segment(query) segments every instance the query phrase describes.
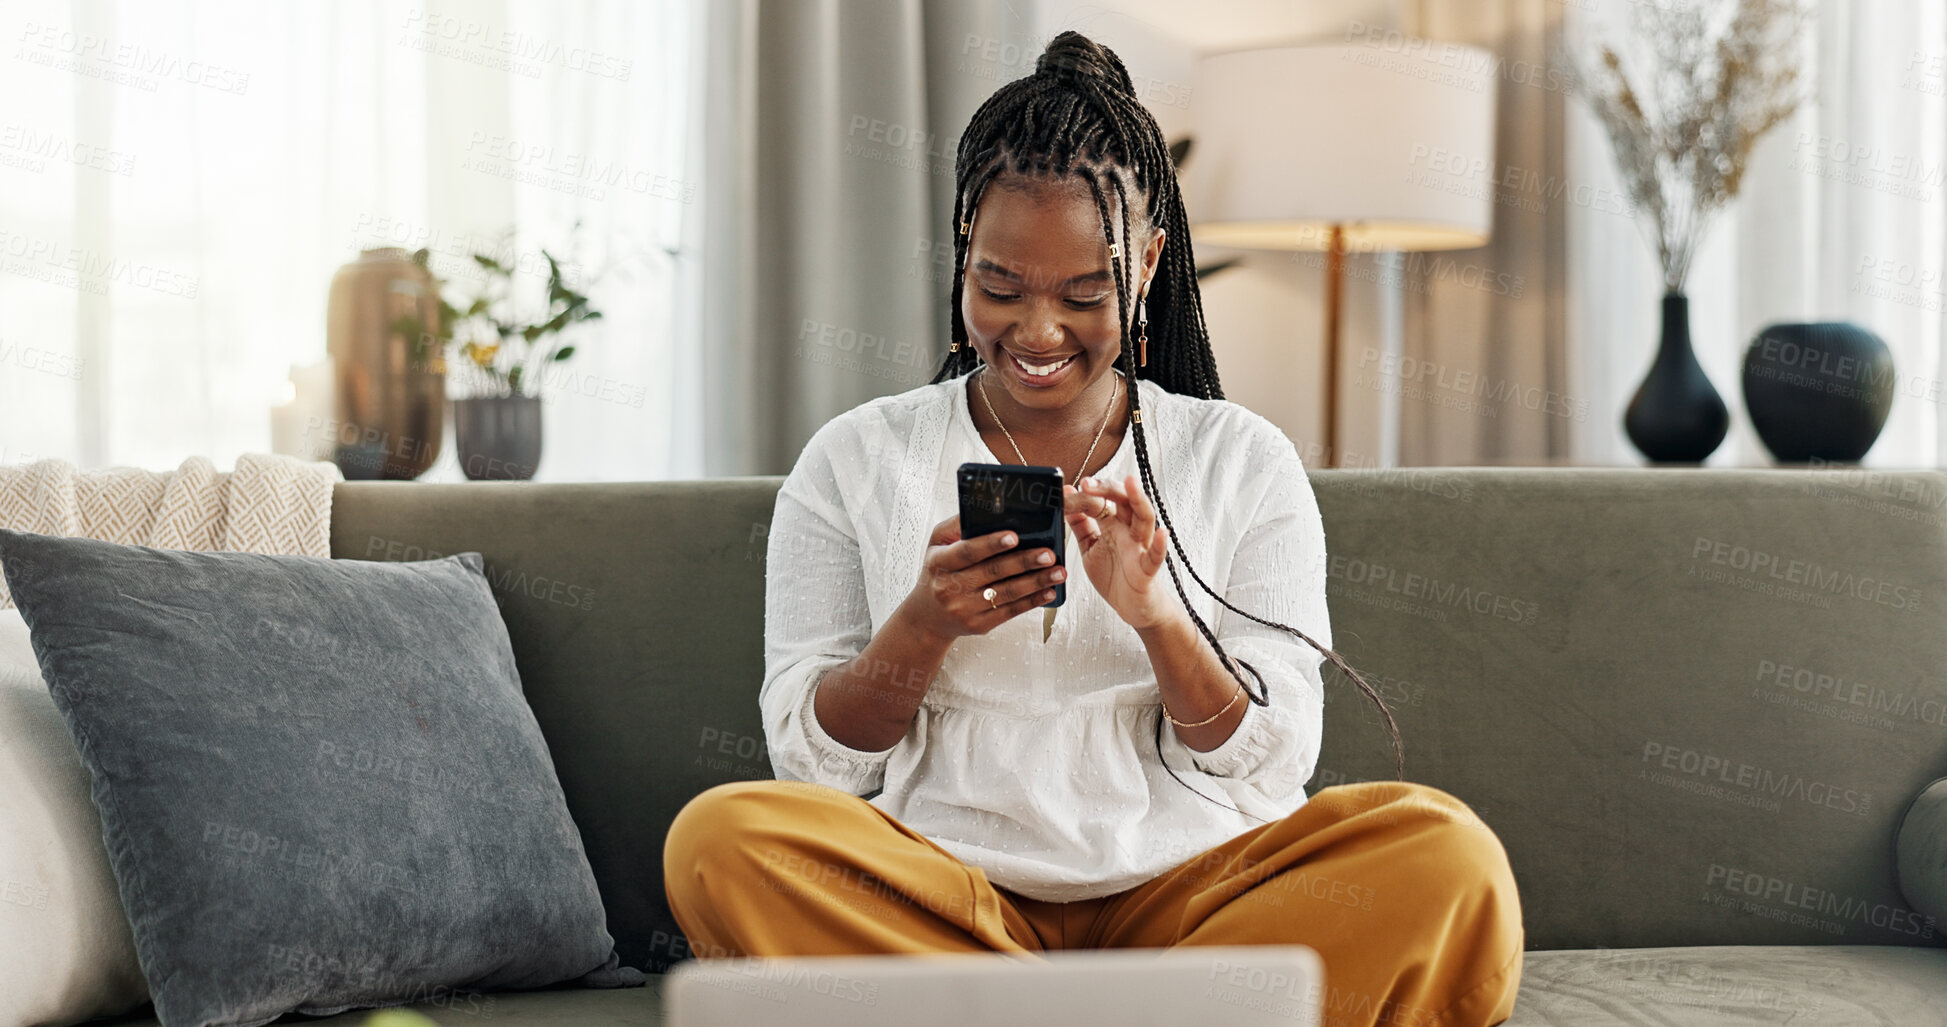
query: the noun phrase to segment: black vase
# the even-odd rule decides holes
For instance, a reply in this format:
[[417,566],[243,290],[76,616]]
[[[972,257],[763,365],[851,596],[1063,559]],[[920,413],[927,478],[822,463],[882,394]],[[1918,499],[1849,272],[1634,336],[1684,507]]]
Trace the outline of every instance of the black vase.
[[1874,444],[1890,412],[1896,389],[1894,362],[1889,346],[1872,331],[1846,322],[1772,324],[1761,331],[1745,354],[1742,375],[1744,398],[1754,429],[1777,461],[1792,463],[1818,461],[1858,462]]
[[511,396],[458,399],[453,402],[456,446],[463,473],[469,480],[527,480],[533,478],[541,451],[542,435],[541,403],[537,396]]
[[1663,297],[1661,341],[1654,364],[1627,407],[1624,418],[1625,431],[1633,444],[1651,461],[1674,463],[1703,462],[1721,443],[1729,429],[1729,411],[1697,361],[1690,342],[1687,296],[1672,292]]

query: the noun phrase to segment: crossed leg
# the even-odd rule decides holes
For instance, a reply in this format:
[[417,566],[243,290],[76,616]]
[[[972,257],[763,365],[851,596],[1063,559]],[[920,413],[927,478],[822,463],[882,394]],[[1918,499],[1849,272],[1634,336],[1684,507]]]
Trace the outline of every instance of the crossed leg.
[[1141,885],[1111,897],[1081,937],[1082,947],[1099,948],[1300,943],[1317,950],[1327,968],[1321,998],[1324,1024],[1496,1024],[1512,1015],[1520,975],[1525,936],[1516,886],[1501,843],[1473,811],[1446,791],[1414,783],[1380,781],[1325,788],[1283,819],[1250,829]]
[[1511,1015],[1520,974],[1524,935],[1515,883],[1499,840],[1459,799],[1429,786],[1400,782],[1368,782],[1323,789],[1292,815],[1246,831],[1128,891],[1075,903],[1040,902],[1010,893],[862,798],[825,786],[799,782],[751,781],[716,786],[690,800],[670,828],[664,854],[666,897],[693,950],[703,956],[955,952],[1003,952],[1030,959],[1060,948],[1169,947],[1179,945],[1306,944],[1318,951],[1328,971],[1321,999],[1326,1025],[1496,1024]]

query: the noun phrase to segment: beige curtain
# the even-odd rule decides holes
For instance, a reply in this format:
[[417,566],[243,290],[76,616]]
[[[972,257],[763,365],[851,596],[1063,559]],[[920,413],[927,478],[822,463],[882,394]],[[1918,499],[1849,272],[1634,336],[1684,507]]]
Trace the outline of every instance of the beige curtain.
[[1568,457],[1577,425],[1609,414],[1571,392],[1568,360],[1566,258],[1571,204],[1597,202],[1588,189],[1568,180],[1563,142],[1567,76],[1558,59],[1564,5],[1558,0],[1420,0],[1405,5],[1403,30],[1425,38],[1482,46],[1500,57],[1495,165],[1481,184],[1496,194],[1491,242],[1481,249],[1399,257],[1403,290],[1402,367],[1427,376],[1400,406],[1399,463],[1404,466],[1529,462]]
[[959,134],[981,101],[1003,82],[1031,71],[1030,25],[1004,0],[739,0],[711,5],[704,144],[707,193],[702,253],[705,474],[785,473],[810,435],[833,416],[875,397],[908,390],[929,380],[942,354],[946,326],[954,152]]

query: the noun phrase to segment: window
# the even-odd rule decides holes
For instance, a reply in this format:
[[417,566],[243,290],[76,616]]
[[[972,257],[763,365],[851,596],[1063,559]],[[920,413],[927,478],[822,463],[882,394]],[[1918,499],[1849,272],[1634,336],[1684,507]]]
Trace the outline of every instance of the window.
[[[687,389],[677,355],[696,278],[682,241],[700,203],[688,141],[701,6],[694,0],[625,4],[514,2],[504,4],[340,3],[294,6],[183,0],[171,4],[53,4],[3,27],[11,53],[0,64],[0,463],[58,456],[86,467],[133,465],[163,471],[198,453],[226,469],[239,453],[272,449],[271,408],[291,397],[290,369],[325,359],[325,305],[333,272],[368,246],[429,247],[434,270],[461,288],[475,271],[469,253],[496,248],[521,268],[516,287],[538,304],[545,281],[542,246],[559,256],[578,238],[573,264],[585,274],[611,269],[588,290],[605,319],[580,329],[575,355],[539,376],[546,431],[539,480],[662,478],[683,460],[671,397]],[[439,463],[423,479],[459,480],[449,429]],[[331,426],[311,416],[305,431],[328,436]]]

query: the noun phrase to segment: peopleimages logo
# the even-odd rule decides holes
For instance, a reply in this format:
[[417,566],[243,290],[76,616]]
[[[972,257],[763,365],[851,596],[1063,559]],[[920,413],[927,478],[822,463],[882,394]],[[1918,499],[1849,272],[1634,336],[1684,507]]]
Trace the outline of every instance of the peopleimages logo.
[[406,13],[401,44],[416,49],[530,77],[539,77],[542,65],[553,65],[623,82],[630,81],[634,62],[619,55],[562,43],[545,36],[433,10],[413,9]]
[[[1871,811],[1873,799],[1870,793],[1813,780],[1787,772],[1779,772],[1714,754],[1654,741],[1645,741],[1640,762],[1646,765],[1638,775],[1665,784],[1671,783],[1650,772],[1652,767],[1681,774],[1697,780],[1733,786],[1761,796],[1792,798],[1858,816],[1865,816]],[[1765,807],[1775,811],[1776,805]]]
[[30,165],[25,170],[44,171],[46,161],[93,169],[126,177],[132,173],[136,159],[134,155],[84,143],[56,133],[43,132],[22,124],[15,123],[0,126],[0,152],[0,162],[17,166]]
[[[1893,932],[1930,939],[1934,936],[1936,923],[1934,917],[1851,896],[1738,868],[1712,863],[1707,871],[1706,885],[1734,895],[1809,911],[1841,921],[1850,920]],[[1763,913],[1761,908],[1746,911]]]
[[17,60],[155,92],[161,80],[174,80],[234,95],[244,95],[251,77],[247,72],[156,50],[138,42],[80,32],[69,27],[27,22],[20,34],[14,56]]
[[1807,697],[1860,708],[1873,713],[1886,713],[1898,718],[1938,726],[1947,725],[1947,703],[1938,698],[1917,696],[1911,693],[1894,691],[1866,682],[1760,658],[1755,679],[1760,683],[1759,690],[1780,693],[1796,693]]
[[49,887],[12,879],[8,879],[4,882],[0,882],[0,902],[35,910],[45,910],[48,906],[52,891]]
[[1425,575],[1333,553],[1328,559],[1328,577],[1343,582],[1440,606],[1458,608],[1523,624],[1533,624],[1537,621],[1539,607],[1534,602]]
[[870,1007],[877,1004],[879,985],[820,968],[772,961],[760,961],[748,964],[734,961],[714,961],[712,965],[698,967],[696,977],[715,985],[740,990],[737,986],[762,987],[776,995],[775,1001],[785,1001],[782,991],[809,992],[820,996]]
[[51,239],[27,235],[0,226],[0,265],[8,272],[94,293],[104,293],[109,284],[150,290],[166,295],[188,299],[196,299],[199,283],[198,277],[126,258],[116,258],[85,248],[79,248]]
[[538,185],[600,201],[607,197],[606,189],[610,187],[662,199],[688,203],[694,201],[695,185],[669,175],[634,166],[620,160],[598,158],[582,152],[558,149],[550,142],[541,143],[470,130],[460,167],[527,184]]
[[1492,378],[1479,372],[1383,351],[1367,345],[1363,350],[1357,369],[1362,372],[1375,366],[1384,378],[1419,384],[1462,395],[1481,398],[1496,405],[1520,408],[1550,416],[1560,416],[1582,421],[1586,418],[1588,403],[1551,390],[1502,378]]
[[1794,559],[1784,559],[1773,553],[1699,536],[1693,546],[1691,574],[1697,574],[1696,561],[1700,559],[1751,575],[1802,586],[1814,592],[1839,594],[1909,612],[1917,612],[1922,601],[1921,589],[1824,567],[1816,563]]
[[1551,202],[1564,200],[1579,207],[1605,213],[1633,217],[1636,207],[1632,198],[1610,189],[1511,164],[1498,164],[1489,158],[1415,143],[1407,154],[1405,180],[1424,187],[1476,199],[1487,198],[1491,192],[1495,203],[1546,214]]

